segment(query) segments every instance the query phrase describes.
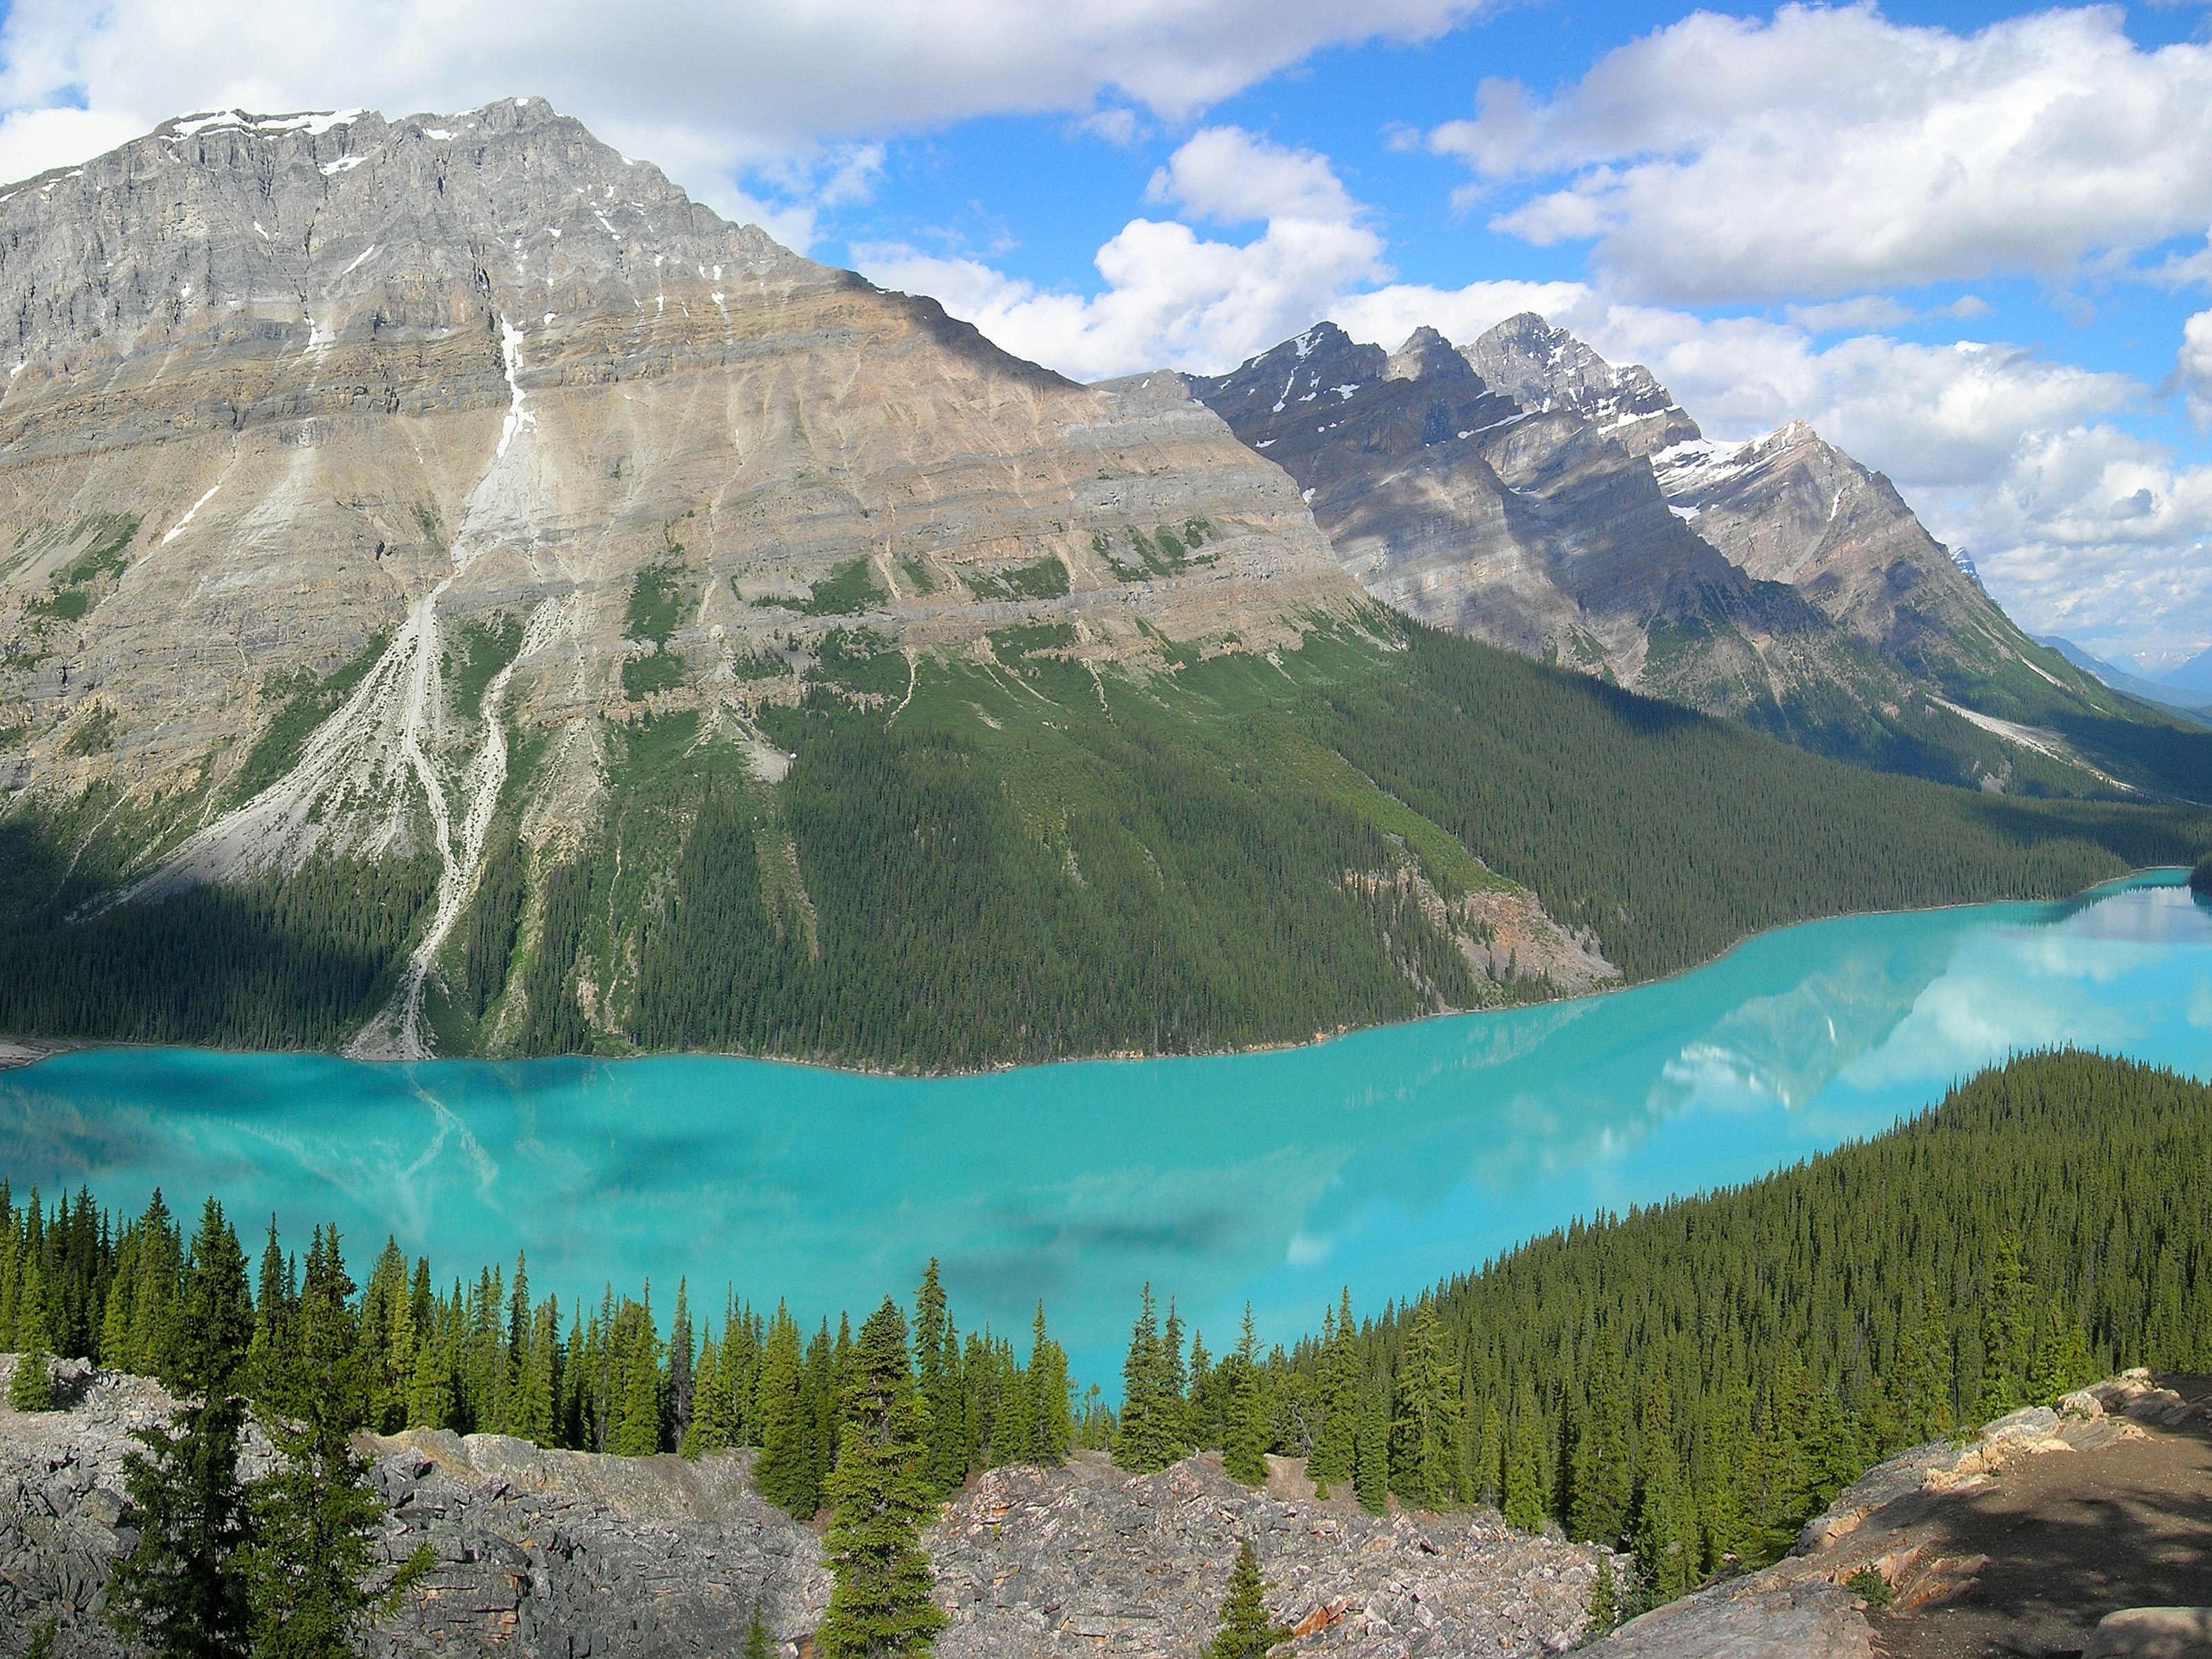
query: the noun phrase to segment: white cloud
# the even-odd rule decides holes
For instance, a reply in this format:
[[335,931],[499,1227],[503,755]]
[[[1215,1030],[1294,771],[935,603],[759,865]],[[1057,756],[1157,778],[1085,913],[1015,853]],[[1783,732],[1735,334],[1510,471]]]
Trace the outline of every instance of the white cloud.
[[0,106],[21,110],[82,102],[105,126],[79,124],[73,150],[53,126],[42,162],[80,160],[170,115],[234,105],[261,112],[370,105],[389,115],[476,107],[502,95],[543,94],[635,153],[674,160],[670,171],[704,195],[708,181],[677,152],[692,152],[724,173],[742,161],[983,114],[1088,111],[1105,95],[1177,120],[1332,44],[1430,39],[1474,13],[1484,0],[818,0],[802,5],[672,0],[615,7],[592,0],[488,0],[460,8],[431,0],[360,0],[305,15],[289,0],[15,0],[0,32]]
[[2212,310],[2191,316],[2185,325],[2183,343],[2178,358],[2177,374],[2185,394],[2191,417],[2200,429],[2212,429]]
[[1390,283],[1383,243],[1324,156],[1276,145],[1236,127],[1205,128],[1182,146],[1149,182],[1147,200],[1181,209],[1187,218],[1263,225],[1260,234],[1243,243],[1204,239],[1182,222],[1133,219],[1095,256],[1104,288],[1095,296],[1042,292],[975,260],[931,256],[902,246],[854,249],[862,271],[883,285],[930,294],[1008,349],[1084,380],[1167,367],[1213,374],[1328,317],[1358,335],[1395,345],[1424,323],[1467,340],[1515,311],[1571,307],[1589,295],[1579,283],[1479,282],[1455,291]]
[[143,130],[136,122],[112,115],[64,106],[11,112],[0,119],[0,180],[14,181],[30,178],[54,167],[72,165],[128,141]]
[[932,294],[1008,349],[1084,380],[1165,366],[1214,371],[1297,331],[1326,313],[1339,293],[1387,279],[1382,243],[1322,157],[1276,145],[1232,126],[1203,129],[1179,149],[1150,181],[1148,200],[1183,208],[1192,217],[1265,223],[1261,234],[1244,243],[1204,239],[1183,222],[1135,218],[1097,251],[1095,262],[1105,287],[1096,297],[1039,292],[976,261],[937,258],[894,246],[854,249],[860,268],[880,284]]
[[1815,297],[2014,270],[2061,274],[2090,259],[2140,251],[2212,221],[2212,46],[2185,43],[2147,52],[2128,40],[2118,7],[2045,12],[1996,23],[1972,35],[1890,23],[1869,3],[1834,9],[1789,5],[1766,21],[1699,12],[1608,54],[1558,99],[1539,103],[1517,82],[1485,82],[1476,118],[1439,126],[1431,147],[1464,159],[1482,181],[1466,198],[1479,200],[1511,181],[1565,179],[1495,214],[1492,225],[1542,245],[1594,238],[1598,267],[1625,291],[1685,302]]

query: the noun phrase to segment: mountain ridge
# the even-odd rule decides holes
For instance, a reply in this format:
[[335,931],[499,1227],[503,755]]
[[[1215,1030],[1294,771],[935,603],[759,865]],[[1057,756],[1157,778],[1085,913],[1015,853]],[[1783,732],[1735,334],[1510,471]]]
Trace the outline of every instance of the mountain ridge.
[[[1235,1048],[1670,972],[1752,928],[1857,904],[2067,892],[2133,862],[2193,855],[2201,831],[2186,814],[2015,813],[1802,766],[1642,701],[1595,696],[1381,611],[1345,570],[1291,479],[1170,378],[1088,389],[1007,355],[929,299],[885,293],[722,221],[538,100],[452,117],[192,117],[0,198],[0,293],[26,318],[22,363],[0,396],[0,1026],[30,1034],[342,1047],[368,1056],[708,1048],[903,1067],[975,1067],[1073,1054]],[[1648,471],[1562,405],[1501,460],[1597,498],[1618,487],[1653,532],[1698,550]],[[1747,892],[1685,885],[1632,848],[1668,816],[1663,754],[1743,805],[1705,831]],[[1413,453],[1441,377],[1480,385],[1457,354],[1425,341],[1412,357],[1359,359]],[[1819,634],[1814,608],[1708,556],[1710,582]],[[1572,751],[1613,757],[1607,789],[1563,791]],[[1579,845],[1528,836],[1572,792]],[[1636,580],[1600,539],[1583,551],[1590,583]],[[1583,396],[1650,403],[1577,360]],[[1826,846],[1828,822],[1863,825],[1857,848]]]

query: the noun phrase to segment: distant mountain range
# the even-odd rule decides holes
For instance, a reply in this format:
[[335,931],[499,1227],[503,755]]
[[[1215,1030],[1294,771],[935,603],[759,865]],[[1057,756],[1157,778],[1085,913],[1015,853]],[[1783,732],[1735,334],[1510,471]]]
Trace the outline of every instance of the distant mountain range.
[[[1800,429],[1724,453],[1651,380],[1525,317],[1461,352],[1427,331],[1392,357],[1322,325],[1218,381],[1161,375],[1091,389],[1008,356],[930,300],[887,293],[724,222],[539,100],[446,116],[199,114],[0,193],[0,294],[19,341],[0,392],[0,1031],[417,1055],[714,1048],[911,1068],[1234,1047],[1642,979],[1705,960],[1758,927],[1847,909],[2067,891],[2138,862],[2191,858],[2210,835],[2192,811],[2027,795],[2193,796],[2209,737],[2127,702],[2015,632],[1881,482]],[[1830,763],[1626,686],[1731,714],[1810,747],[1979,787],[1970,793]]]
[[1219,377],[1174,377],[1249,445],[1291,472],[1347,570],[1378,597],[1440,627],[1747,722],[1816,751],[1948,781],[2000,788],[2093,793],[2118,785],[2212,799],[2212,766],[2202,744],[2177,743],[2172,714],[2113,696],[2111,683],[2027,637],[1984,592],[1969,564],[1929,535],[1892,484],[1796,422],[1745,445],[1716,445],[1644,367],[1615,368],[1571,334],[1529,313],[1505,319],[1463,349],[1424,327],[1392,354],[1320,324]]
[[[2044,636],[2039,642],[2059,652],[2069,663],[2100,679],[2109,687],[2149,702],[2194,714],[2212,708],[2212,684],[2194,687],[2178,678],[2172,680],[2153,678],[2124,670],[2094,656],[2073,642],[2057,636]],[[2206,659],[2200,656],[2175,672],[2177,677],[2188,675]]]

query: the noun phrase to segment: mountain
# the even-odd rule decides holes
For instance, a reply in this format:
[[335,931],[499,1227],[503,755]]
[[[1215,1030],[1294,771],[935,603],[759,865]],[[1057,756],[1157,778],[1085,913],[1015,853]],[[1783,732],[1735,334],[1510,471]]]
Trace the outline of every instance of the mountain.
[[1949,551],[1926,534],[1893,486],[1798,423],[1742,447],[1713,445],[1646,368],[1614,367],[1568,332],[1527,313],[1502,322],[1462,350],[1425,327],[1390,355],[1324,323],[1218,377],[1190,377],[1180,383],[1297,481],[1346,568],[1376,596],[1442,627],[1747,722],[1811,750],[1949,781],[2016,791],[2101,793],[2122,786],[2203,799],[2212,791],[2212,746],[2195,748],[2174,729],[2130,732],[2142,714],[2021,633]]
[[[1729,729],[1407,623],[1351,580],[1292,481],[1172,380],[1088,389],[1006,354],[927,299],[884,292],[717,217],[538,100],[448,116],[199,114],[0,195],[0,287],[19,331],[0,421],[0,1030],[349,1050],[368,1055],[711,1048],[910,1067],[1232,1047],[1664,974],[1778,921],[1869,906],[2060,891],[2144,860],[2193,857],[2201,826],[2171,811],[2018,811],[1824,766]],[[1667,511],[1648,468],[1571,410],[1526,416],[1527,441],[1486,462],[1517,525],[1618,499],[1636,527],[1592,534],[1575,578],[1596,601],[1832,646],[1818,607],[1729,566]],[[1401,372],[1366,361],[1377,427],[1455,409],[1504,410],[1453,354],[1425,350]],[[1689,653],[1732,673],[1756,654],[1729,636]]]
[[2176,689],[2191,691],[2212,691],[2212,649],[2207,649],[2170,673],[2160,677],[2160,683]]
[[2038,642],[2057,651],[2074,665],[2094,676],[2109,687],[2144,701],[2192,714],[2212,707],[2212,690],[2188,690],[2124,670],[2058,636],[2043,636]]

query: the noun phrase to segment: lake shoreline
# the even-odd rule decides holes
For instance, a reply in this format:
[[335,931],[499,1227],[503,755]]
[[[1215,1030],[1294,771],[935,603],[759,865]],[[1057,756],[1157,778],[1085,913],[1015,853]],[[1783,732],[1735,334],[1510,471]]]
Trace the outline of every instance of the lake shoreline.
[[58,1054],[84,1050],[167,1050],[227,1056],[316,1055],[380,1068],[477,1063],[505,1066],[591,1062],[611,1066],[666,1060],[742,1060],[852,1077],[908,1081],[955,1080],[1073,1065],[1205,1060],[1309,1050],[1365,1033],[1421,1026],[1428,1023],[1599,1001],[1624,993],[1668,984],[1712,968],[1755,940],[1795,929],[1844,921],[1905,915],[1934,915],[2007,904],[2061,905],[2092,901],[2095,896],[2131,885],[2186,885],[2191,866],[2149,866],[2116,876],[2075,893],[2047,898],[1968,900],[1942,905],[1849,912],[1802,919],[1744,934],[1712,957],[1656,977],[1559,996],[1482,1008],[1446,1010],[1375,1024],[1343,1025],[1307,1038],[1179,1053],[1115,1050],[968,1069],[926,1070],[857,1065],[778,1054],[696,1049],[644,1050],[608,1054],[579,1053],[536,1056],[433,1055],[427,1061],[351,1057],[337,1048],[235,1048],[202,1044],[58,1038],[0,1033],[0,1073],[32,1066]]

